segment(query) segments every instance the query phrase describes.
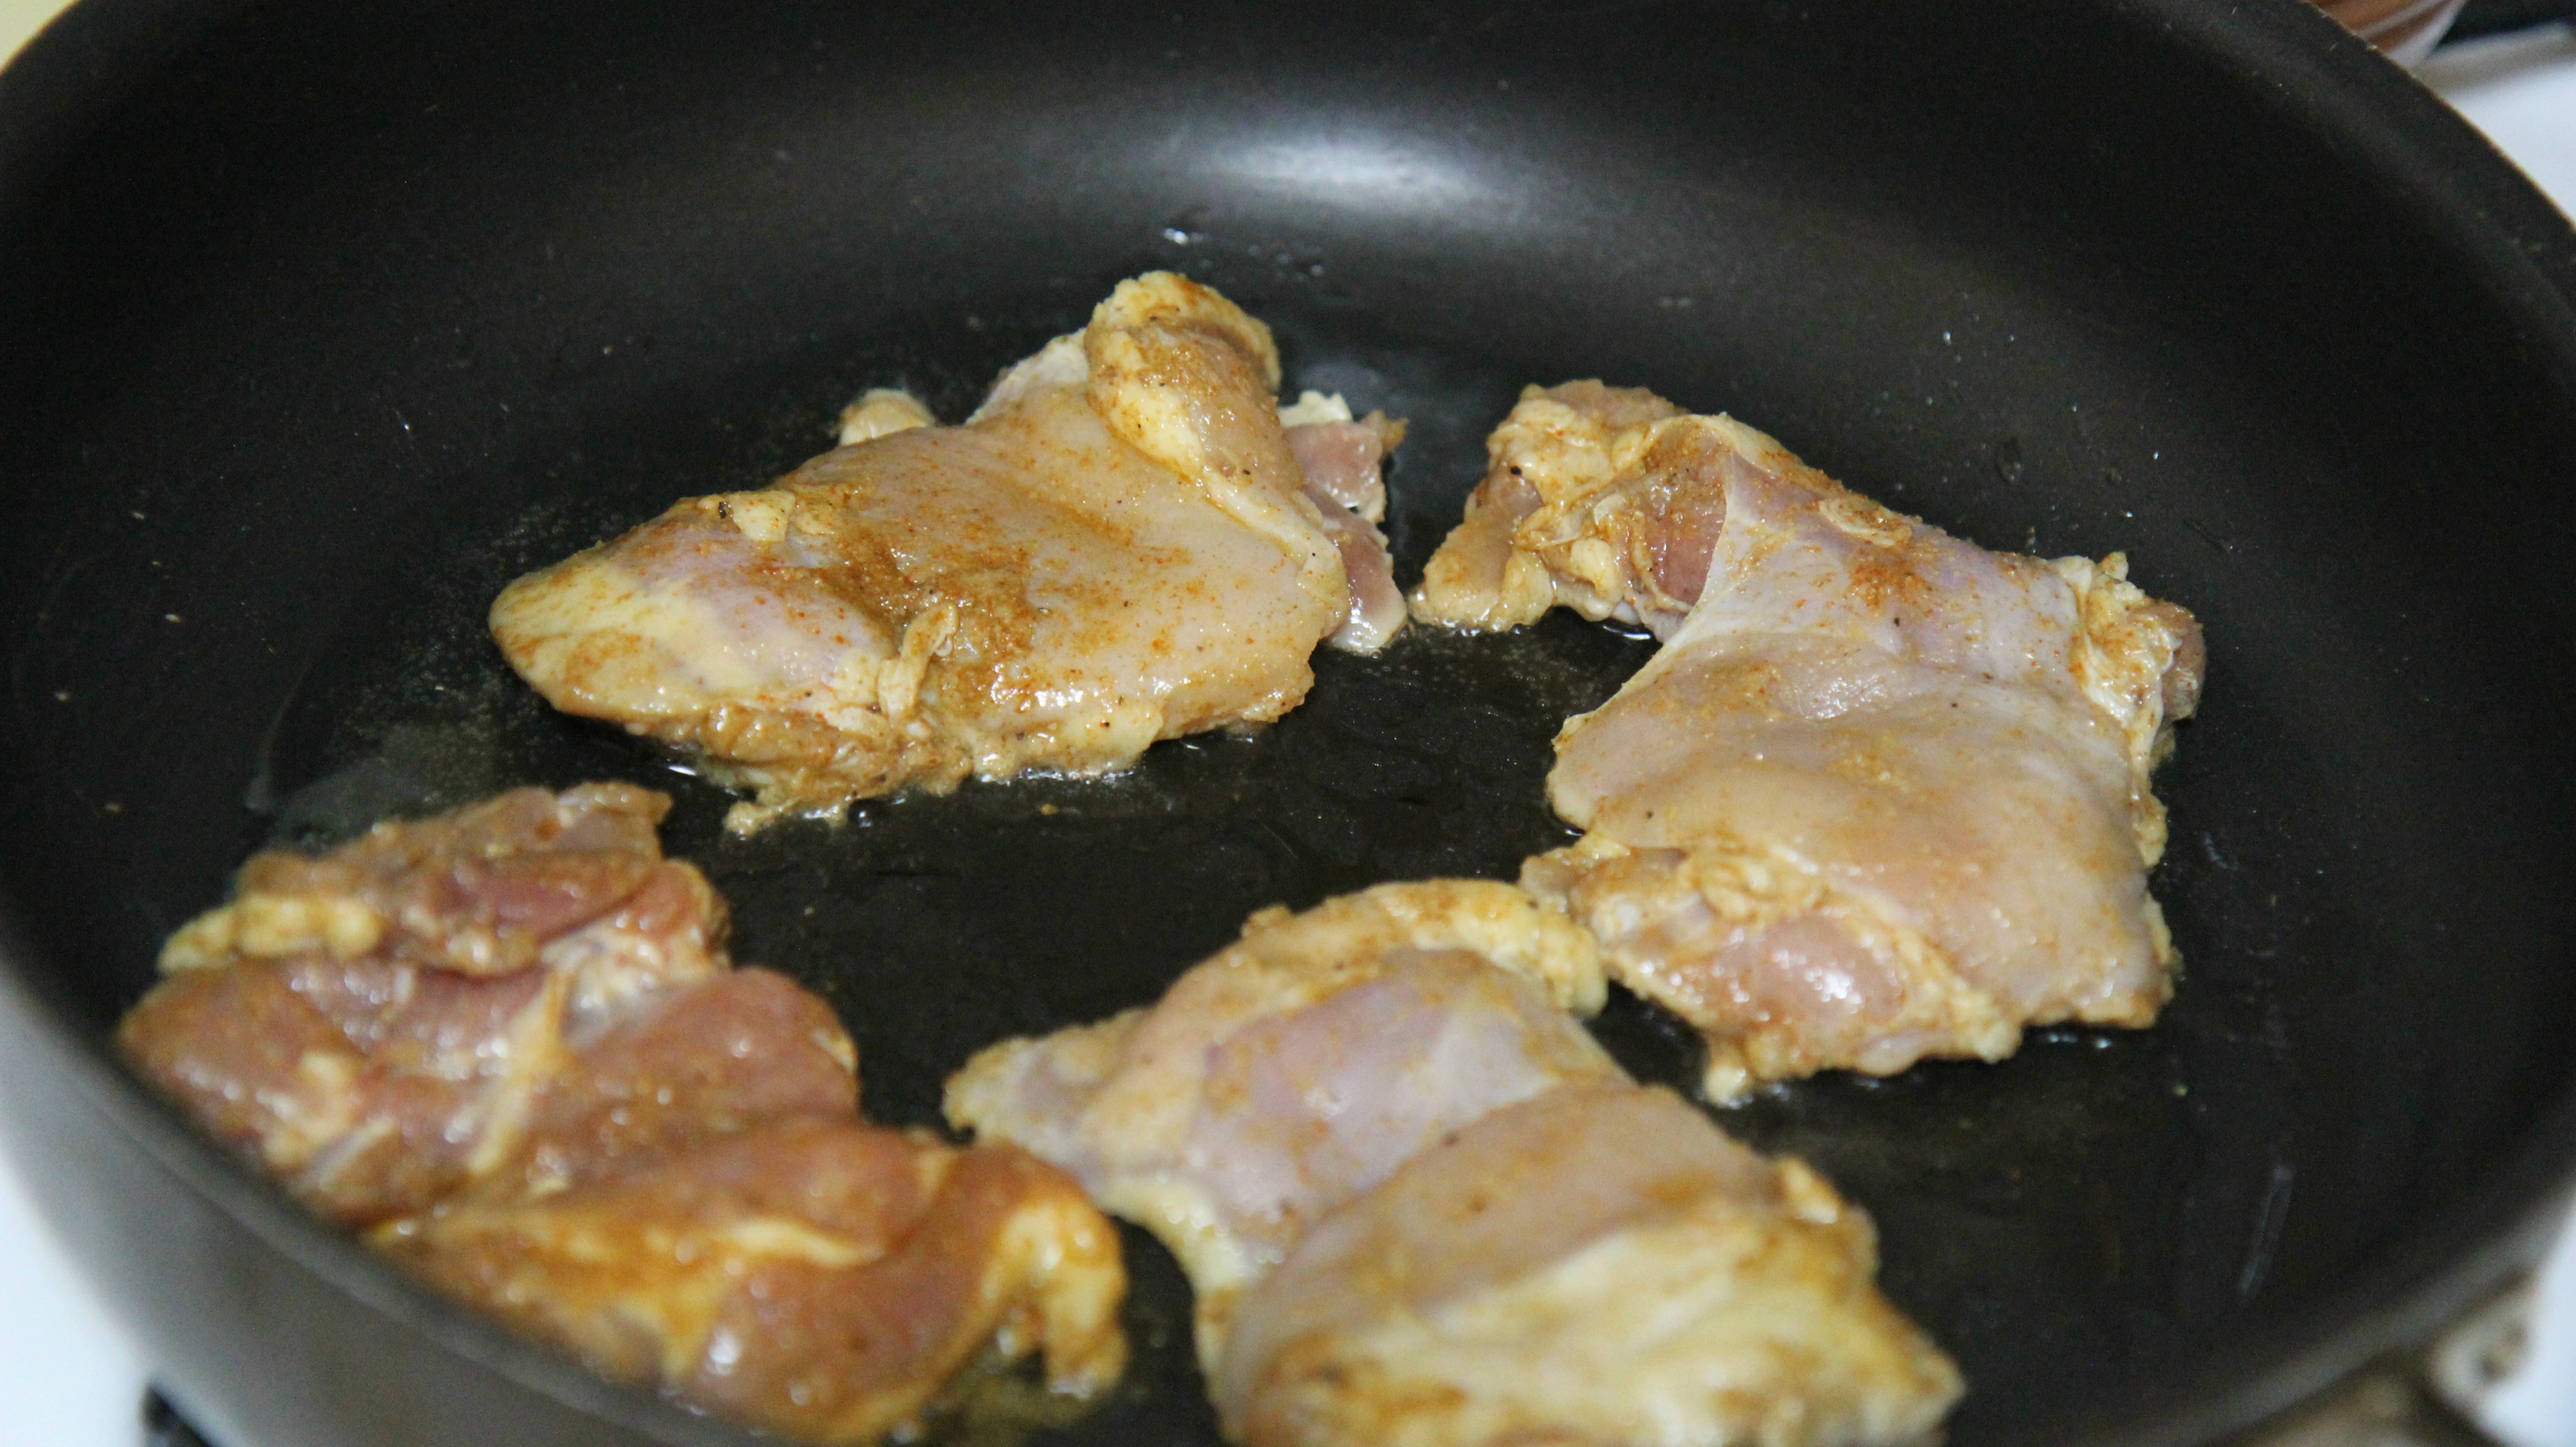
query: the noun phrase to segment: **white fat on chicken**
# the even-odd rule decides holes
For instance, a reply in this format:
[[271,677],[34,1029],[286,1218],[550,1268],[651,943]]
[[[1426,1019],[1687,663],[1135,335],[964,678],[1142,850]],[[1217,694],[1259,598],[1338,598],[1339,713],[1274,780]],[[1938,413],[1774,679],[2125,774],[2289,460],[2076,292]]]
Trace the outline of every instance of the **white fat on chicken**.
[[2165,822],[2148,777],[2198,699],[2204,652],[2195,620],[2127,583],[2125,558],[2044,560],[1983,550],[1841,487],[1759,432],[1725,417],[1689,416],[1650,393],[1585,382],[1528,394],[1490,443],[1493,467],[1414,598],[1417,617],[1469,628],[1515,627],[1554,605],[1646,625],[1664,646],[1605,706],[1564,726],[1548,788],[1556,810],[1587,837],[1527,862],[1522,880],[1594,931],[1613,977],[1682,1014],[1708,1037],[1711,1098],[1833,1066],[1890,1074],[1928,1056],[2004,1057],[2032,1023],[2150,1024],[2169,995],[2177,957],[2145,876],[2164,848]]
[[951,1123],[1026,1149],[1075,1177],[1104,1208],[1143,1224],[1175,1251],[1197,1292],[1198,1352],[1229,1437],[1253,1447],[1310,1447],[1363,1442],[1425,1447],[1512,1442],[1868,1447],[1925,1440],[1961,1391],[1956,1369],[1874,1289],[1875,1242],[1867,1217],[1798,1162],[1767,1163],[1671,1093],[1637,1087],[1573,1019],[1602,1003],[1601,968],[1586,934],[1526,892],[1493,882],[1437,881],[1382,886],[1299,913],[1260,912],[1237,944],[1184,974],[1154,1007],[980,1053],[948,1086]]
[[615,722],[694,756],[711,777],[756,794],[730,821],[747,829],[785,812],[833,813],[852,799],[1031,772],[1090,775],[1121,770],[1159,738],[1274,720],[1304,699],[1318,641],[1374,649],[1401,624],[1376,529],[1344,496],[1366,497],[1400,425],[1327,419],[1290,431],[1279,422],[1277,354],[1267,329],[1213,291],[1166,272],[1121,283],[1080,333],[1060,338],[1007,372],[967,424],[942,428],[906,393],[873,390],[841,416],[842,445],[763,490],[688,499],[627,535],[513,582],[491,608],[492,632],[512,666],[559,709]]

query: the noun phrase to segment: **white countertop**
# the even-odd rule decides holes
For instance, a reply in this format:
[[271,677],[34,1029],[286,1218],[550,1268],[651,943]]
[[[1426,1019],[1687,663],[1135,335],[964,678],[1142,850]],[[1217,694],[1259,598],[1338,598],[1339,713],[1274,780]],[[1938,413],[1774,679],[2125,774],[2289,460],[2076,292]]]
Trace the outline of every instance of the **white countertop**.
[[[137,1407],[148,1367],[60,1254],[25,1194],[15,1163],[0,1157],[0,1447],[136,1447],[142,1438]],[[2570,213],[2576,213],[2576,31],[2561,28],[2457,46],[2436,55],[2421,73]],[[2531,1348],[2523,1370],[2490,1398],[2483,1413],[2491,1430],[2514,1447],[2576,1447],[2576,1231],[2569,1232],[2544,1270]],[[0,56],[5,56],[61,7],[56,0],[0,0]]]

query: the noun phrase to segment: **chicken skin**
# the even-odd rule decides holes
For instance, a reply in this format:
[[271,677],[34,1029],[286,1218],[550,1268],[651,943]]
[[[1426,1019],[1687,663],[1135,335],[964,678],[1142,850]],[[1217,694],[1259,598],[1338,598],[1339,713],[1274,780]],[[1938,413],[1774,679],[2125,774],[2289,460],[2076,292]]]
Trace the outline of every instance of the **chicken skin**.
[[1081,333],[1059,338],[1007,372],[965,425],[942,428],[902,393],[873,392],[843,416],[844,445],[759,491],[687,499],[623,537],[513,582],[492,605],[490,627],[508,662],[558,709],[616,722],[694,757],[713,778],[756,794],[730,821],[747,830],[783,812],[832,812],[853,799],[1036,771],[1086,776],[1121,770],[1159,738],[1277,719],[1306,696],[1313,648],[1328,637],[1364,652],[1382,644],[1405,618],[1367,501],[1400,427],[1321,399],[1281,424],[1278,357],[1267,328],[1210,289],[1157,272],[1120,284]]
[[1177,1254],[1197,1291],[1197,1347],[1226,1432],[1249,1447],[1532,1443],[1857,1447],[1923,1440],[1960,1392],[1955,1368],[1874,1290],[1875,1242],[1867,1218],[1797,1162],[1765,1162],[1671,1093],[1636,1086],[1573,1018],[1600,1007],[1604,981],[1589,937],[1524,891],[1495,882],[1382,885],[1293,916],[1275,909],[1253,916],[1240,942],[1192,969],[1151,1008],[983,1052],[949,1083],[950,1120],[1059,1164],[1108,1208],[1149,1228]]
[[1114,1231],[1062,1174],[1007,1146],[963,1150],[861,1121],[854,1047],[826,1004],[779,974],[730,965],[721,901],[693,867],[661,858],[654,831],[669,801],[632,785],[594,783],[558,794],[523,788],[436,819],[385,824],[329,855],[261,854],[242,869],[234,902],[191,921],[163,949],[164,980],[126,1015],[117,1038],[129,1060],[212,1134],[255,1159],[319,1214],[356,1230],[434,1286],[578,1353],[595,1366],[808,1441],[862,1443],[921,1416],[960,1367],[990,1347],[1005,1359],[1040,1351],[1055,1388],[1087,1395],[1116,1377],[1125,1354],[1117,1313],[1126,1281]]
[[1549,798],[1584,839],[1528,861],[1522,881],[1593,931],[1613,977],[1684,1016],[1707,1036],[1712,1100],[1832,1066],[1889,1074],[1930,1055],[2002,1059],[2031,1023],[2151,1024],[2169,995],[2177,956],[2146,881],[2166,834],[2148,776],[2197,702],[2205,656],[2195,620],[2127,583],[2124,558],[2043,560],[1982,550],[1854,494],[1731,418],[1687,415],[1650,393],[1584,382],[1529,392],[1488,445],[1494,465],[1413,600],[1418,618],[1474,629],[1516,626],[1557,605],[1647,626],[1664,646],[1608,703],[1560,732]]

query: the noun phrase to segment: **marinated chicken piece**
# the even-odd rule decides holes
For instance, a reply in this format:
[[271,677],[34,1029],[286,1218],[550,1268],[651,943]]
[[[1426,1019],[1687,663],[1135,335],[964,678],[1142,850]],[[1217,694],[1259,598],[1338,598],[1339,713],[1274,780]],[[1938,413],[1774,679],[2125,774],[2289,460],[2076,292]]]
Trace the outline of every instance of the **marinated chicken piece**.
[[1585,382],[1528,394],[1490,444],[1493,468],[1415,597],[1418,616],[1475,628],[1513,626],[1554,605],[1646,625],[1665,645],[1604,707],[1565,725],[1548,788],[1557,812],[1587,837],[1527,863],[1522,881],[1594,931],[1614,977],[1685,1016],[1708,1037],[1711,1099],[1833,1066],[1887,1074],[1932,1055],[2002,1059],[2030,1023],[2150,1024],[2169,995],[2177,958],[2145,876],[2162,851],[2166,824],[2148,778],[2198,699],[2204,652],[2195,620],[2127,583],[2124,558],[2043,560],[1984,551],[1842,488],[1763,435],[1723,417],[1687,416],[1650,394]]
[[242,869],[235,901],[186,925],[163,950],[164,980],[120,1024],[126,1055],[213,1134],[252,1155],[321,1215],[358,1228],[432,1282],[620,1373],[813,1441],[858,1442],[915,1417],[988,1342],[1006,1359],[1043,1349],[1053,1385],[1086,1394],[1117,1374],[1125,1351],[1115,1323],[1124,1277],[1110,1226],[1053,1170],[1013,1150],[957,1150],[861,1122],[854,1047],[826,1004],[779,974],[730,966],[721,901],[693,867],[661,858],[654,830],[669,801],[632,786],[602,783],[555,794],[526,788],[436,819],[388,824],[322,857],[263,853]]
[[1190,971],[1153,1008],[984,1052],[949,1084],[951,1122],[1021,1145],[1073,1173],[1107,1208],[1143,1223],[1175,1251],[1198,1293],[1198,1351],[1228,1435],[1250,1447],[1364,1443],[1419,1447],[1526,1442],[1861,1447],[1926,1440],[1961,1389],[1950,1362],[1874,1291],[1874,1237],[1867,1218],[1797,1162],[1766,1163],[1670,1093],[1637,1088],[1571,1017],[1601,1004],[1602,976],[1584,932],[1509,885],[1446,881],[1383,886],[1294,915],[1264,910],[1237,944]]
[[190,971],[166,981],[129,1014],[119,1034],[128,1057],[217,1137],[248,1151],[318,1213],[354,1227],[417,1211],[482,1181],[540,1190],[607,1159],[786,1113],[856,1111],[851,1045],[826,1006],[782,977],[752,969],[680,986],[613,1013],[572,1008],[571,975],[537,969],[485,981],[411,966],[305,960]]
[[[357,841],[320,857],[284,852],[260,853],[241,869],[233,903],[198,917],[166,941],[160,964],[165,973],[255,959],[325,954],[334,959],[378,958],[484,976],[514,972],[537,960],[543,949],[584,926],[645,932],[618,955],[629,969],[650,970],[649,985],[712,973],[724,918],[721,904],[690,865],[663,862],[655,834],[669,801],[651,791],[614,783],[581,786],[558,796],[536,788],[514,790],[434,819],[379,825]],[[610,911],[631,901],[621,926]]]
[[1617,1079],[1617,1068],[1566,1011],[1597,1011],[1605,988],[1590,942],[1565,920],[1507,884],[1447,881],[1375,887],[1295,916],[1274,908],[1252,916],[1239,942],[1187,972],[1153,1008],[982,1051],[948,1084],[947,1112],[952,1124],[1020,1145],[1071,1173],[1106,1208],[1149,1228],[1178,1256],[1194,1283],[1200,1357],[1214,1365],[1234,1297],[1275,1266],[1318,1218],[1378,1183],[1424,1145],[1500,1106],[1575,1081]]
[[832,812],[854,798],[1038,771],[1090,776],[1122,769],[1158,738],[1277,719],[1305,697],[1312,648],[1329,635],[1366,650],[1400,626],[1375,529],[1335,496],[1374,485],[1377,458],[1310,437],[1311,476],[1277,415],[1278,359],[1267,329],[1212,291],[1165,272],[1120,284],[1082,333],[1059,338],[1006,373],[966,425],[940,428],[901,393],[872,392],[843,417],[845,445],[760,491],[692,498],[623,537],[514,582],[492,606],[492,631],[508,661],[559,709],[609,720],[698,757],[712,777],[757,794],[731,821],[747,830],[784,811]]
[[1432,951],[1417,959],[1381,960],[1382,972],[1311,999],[1315,980],[1190,977],[1151,1015],[1129,1014],[1082,1033],[1052,1037],[1020,1056],[979,1060],[951,1093],[951,1117],[996,1138],[1016,1139],[1076,1173],[1106,1206],[1158,1230],[1198,1282],[1201,1333],[1212,1349],[1235,1290],[1274,1266],[1318,1216],[1377,1181],[1424,1142],[1504,1101],[1604,1072],[1607,1062],[1538,990],[1464,952]]
[[1008,1360],[1039,1350],[1056,1389],[1086,1395],[1117,1379],[1126,1351],[1118,1320],[1125,1282],[1116,1233],[1066,1177],[1016,1149],[948,1147],[925,1137],[865,1125],[847,1114],[786,1119],[677,1150],[631,1158],[563,1190],[491,1203],[471,1201],[378,1230],[374,1242],[439,1290],[576,1351],[603,1374],[667,1386],[690,1400],[802,1441],[862,1444],[919,1420],[943,1385],[989,1350]]
[[1375,411],[1356,421],[1343,397],[1306,391],[1296,403],[1279,409],[1284,433],[1305,480],[1305,489],[1338,547],[1349,582],[1350,608],[1343,622],[1329,640],[1338,648],[1364,654],[1377,652],[1401,630],[1407,618],[1406,601],[1394,582],[1388,542],[1381,529],[1387,501],[1381,463],[1401,444],[1406,425]]
[[[651,1108],[618,1128],[641,1142],[697,1130],[696,1111],[720,1122],[771,1109],[855,1109],[852,1047],[827,1008],[778,976],[728,973],[722,903],[692,865],[662,860],[654,831],[669,801],[633,786],[599,783],[556,794],[525,788],[433,820],[385,824],[327,856],[261,853],[241,869],[235,901],[187,924],[164,945],[164,981],[126,1016],[119,1033],[126,1055],[219,1137],[251,1151],[316,1211],[352,1225],[421,1209],[448,1193],[591,1132],[573,1095],[592,1086],[581,1061],[595,1053],[611,1075],[705,1075],[684,1109]],[[761,1069],[691,1059],[697,1047],[760,1045]]]
[[1875,1233],[1867,1217],[1799,1161],[1765,1162],[1672,1093],[1625,1084],[1573,1086],[1502,1108],[1430,1145],[1380,1186],[1324,1220],[1237,1309],[1235,1334],[1211,1385],[1229,1436],[1249,1447],[1436,1447],[1510,1443],[1802,1447],[1929,1442],[1962,1388],[1955,1366],[1875,1290]]
[[[1551,389],[1525,388],[1522,401],[1488,439],[1489,472],[1467,499],[1462,522],[1430,559],[1411,608],[1420,621],[1482,631],[1525,626],[1561,602],[1595,621],[1656,622],[1661,637],[1688,609],[1704,571],[1695,561],[1695,546],[1713,542],[1724,503],[1693,470],[1643,464],[1642,453],[1656,436],[1655,424],[1683,416],[1679,408],[1643,389],[1608,388],[1596,381],[1577,381]],[[1666,585],[1686,590],[1686,597],[1663,591]]]
[[611,1163],[660,1148],[748,1129],[764,1121],[793,1116],[854,1116],[858,1108],[855,1051],[828,1005],[787,978],[764,969],[746,968],[642,1000],[615,1019],[566,1030],[556,1068],[530,1097],[517,1146],[474,1186],[483,1195],[540,1196],[587,1178]]

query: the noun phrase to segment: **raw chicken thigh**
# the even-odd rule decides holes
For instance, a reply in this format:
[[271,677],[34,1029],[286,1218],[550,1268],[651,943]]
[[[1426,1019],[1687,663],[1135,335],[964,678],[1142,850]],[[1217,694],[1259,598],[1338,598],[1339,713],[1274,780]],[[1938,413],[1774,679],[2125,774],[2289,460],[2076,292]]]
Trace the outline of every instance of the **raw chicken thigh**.
[[864,1442],[919,1416],[960,1368],[991,1347],[1007,1358],[1041,1351],[1054,1386],[1087,1394],[1117,1376],[1126,1350],[1117,1319],[1125,1278],[1114,1231],[1062,1174],[1007,1146],[964,1151],[861,1121],[854,1049],[827,1005],[783,977],[726,960],[723,904],[693,867],[661,859],[654,831],[669,801],[625,784],[590,784],[559,794],[523,788],[439,818],[383,826],[329,855],[260,854],[242,869],[234,902],[191,921],[164,946],[164,979],[119,1026],[125,1054],[212,1134],[250,1154],[320,1214],[357,1229],[435,1286],[575,1350],[595,1366],[811,1441]]
[[983,1052],[949,1084],[950,1119],[1063,1166],[1107,1207],[1153,1230],[1179,1257],[1198,1295],[1198,1349],[1227,1433],[1252,1447],[1368,1443],[1419,1447],[1514,1442],[1791,1446],[1916,1442],[1931,1432],[1960,1390],[1955,1368],[1874,1291],[1875,1242],[1866,1218],[1800,1164],[1764,1162],[1670,1093],[1637,1087],[1572,1019],[1600,1006],[1604,980],[1586,934],[1521,890],[1485,881],[1384,885],[1293,916],[1275,909],[1253,916],[1240,942],[1186,973],[1153,1008]]
[[[778,975],[728,967],[722,903],[692,866],[661,859],[653,831],[668,802],[627,784],[595,784],[563,793],[520,789],[440,818],[382,826],[327,856],[261,853],[240,870],[234,901],[187,924],[163,946],[163,982],[126,1016],[119,1035],[128,1055],[220,1137],[250,1150],[314,1210],[354,1227],[420,1211],[466,1186],[517,1173],[534,1186],[598,1154],[593,1137],[606,1130],[636,1149],[771,1110],[855,1110],[854,1052],[828,1009]],[[620,1081],[682,1072],[698,1077],[686,1101],[652,1102],[608,1125]],[[745,1068],[727,1047],[737,1038],[769,1044],[758,1069]]]
[[1414,598],[1417,617],[1475,629],[1515,626],[1558,604],[1646,625],[1665,645],[1605,706],[1564,726],[1548,788],[1555,808],[1587,837],[1527,862],[1522,882],[1591,928],[1615,978],[1677,1011],[1708,1036],[1711,1099],[1831,1066],[1889,1074],[1929,1055],[2003,1058],[2029,1023],[2150,1024],[2169,995],[2177,956],[2145,881],[2166,833],[2148,776],[2198,699],[2204,652],[2195,620],[2126,583],[2124,558],[2043,560],[1984,551],[1857,495],[1801,463],[1774,440],[1724,417],[1687,416],[1652,394],[1583,382],[1528,394],[1489,444],[1493,467]]
[[1597,1012],[1605,991],[1596,955],[1581,931],[1508,884],[1448,881],[1378,887],[1293,916],[1276,908],[1253,916],[1238,943],[1185,974],[1154,1008],[984,1050],[948,1084],[950,1122],[1024,1147],[1071,1172],[1104,1207],[1152,1228],[1181,1259],[1195,1286],[1201,1356],[1214,1361],[1235,1294],[1271,1270],[1321,1215],[1378,1183],[1423,1145],[1494,1108],[1573,1080],[1617,1079],[1617,1068],[1566,1011]]
[[1252,1447],[1424,1447],[1541,1442],[1579,1447],[1833,1447],[1929,1442],[1962,1388],[1954,1365],[1875,1290],[1876,1238],[1868,1217],[1797,1160],[1770,1162],[1726,1137],[1698,1110],[1668,1091],[1623,1084],[1574,1086],[1501,1108],[1436,1143],[1320,1225],[1245,1302],[1212,1388],[1230,1433]]
[[809,1442],[868,1443],[917,1420],[944,1385],[988,1350],[1009,1359],[1038,1349],[1057,1389],[1087,1395],[1114,1380],[1124,1357],[1117,1324],[1125,1280],[1116,1233],[1068,1179],[1024,1153],[1004,1148],[953,1149],[925,1136],[872,1126],[850,1116],[789,1116],[659,1155],[620,1161],[553,1194],[468,1199],[376,1235],[375,1244],[434,1286],[533,1334],[567,1344],[604,1374],[660,1384],[692,1401]]
[[843,415],[843,445],[763,490],[689,499],[619,539],[516,581],[492,605],[492,632],[510,663],[558,708],[620,724],[697,757],[715,778],[757,793],[732,822],[749,829],[782,811],[833,811],[853,798],[1037,771],[1090,775],[1121,769],[1158,738],[1277,719],[1306,695],[1313,646],[1327,638],[1364,651],[1383,644],[1405,617],[1368,504],[1399,428],[1318,397],[1298,430],[1281,425],[1278,358],[1267,329],[1213,291],[1164,272],[1121,283],[1081,333],[1059,338],[1006,373],[966,425],[943,428],[903,393],[872,392]]

